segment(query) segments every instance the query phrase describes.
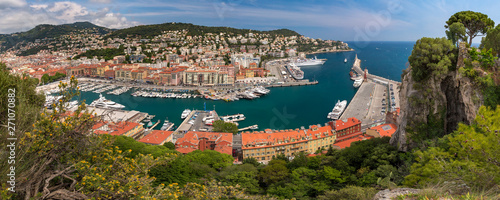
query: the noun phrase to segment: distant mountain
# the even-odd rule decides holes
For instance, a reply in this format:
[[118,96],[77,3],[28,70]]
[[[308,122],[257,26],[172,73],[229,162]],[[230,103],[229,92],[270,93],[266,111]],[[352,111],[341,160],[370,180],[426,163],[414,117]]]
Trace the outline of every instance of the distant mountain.
[[30,30],[25,32],[21,32],[10,34],[4,34],[0,35],[0,43],[1,45],[0,50],[5,50],[17,45],[18,43],[25,42],[34,42],[38,39],[52,38],[56,38],[60,36],[75,33],[86,32],[91,33],[102,34],[106,34],[112,32],[112,30],[107,28],[98,26],[93,24],[89,22],[78,22],[71,24],[55,25],[51,25],[45,24],[39,25]]
[[269,31],[259,31],[247,29],[239,29],[227,27],[211,27],[205,26],[195,25],[188,23],[165,23],[161,24],[149,25],[144,25],[127,28],[115,31],[106,37],[113,38],[124,38],[130,36],[134,37],[139,36],[144,38],[153,37],[162,34],[163,31],[188,30],[188,35],[201,35],[204,33],[213,33],[218,34],[222,32],[228,33],[241,34],[243,35],[250,32],[255,33],[265,33],[273,35],[292,36],[300,36],[300,34],[294,31],[287,29],[281,29]]

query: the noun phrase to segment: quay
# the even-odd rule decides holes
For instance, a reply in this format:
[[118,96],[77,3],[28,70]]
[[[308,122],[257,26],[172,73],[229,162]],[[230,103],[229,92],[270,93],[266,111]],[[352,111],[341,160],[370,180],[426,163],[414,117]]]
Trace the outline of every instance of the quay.
[[[140,123],[149,115],[146,113],[133,110],[131,110],[133,111],[102,108],[98,108],[90,106],[88,106],[88,110],[95,116],[101,116],[102,120],[109,121],[117,123],[122,121],[126,121],[138,123]],[[70,111],[74,112],[77,108],[78,107],[73,108],[68,111]]]
[[238,131],[243,131],[253,129],[257,129],[258,127],[258,125],[251,125],[253,126],[249,126],[244,128],[238,129]]
[[362,131],[363,131],[370,127],[385,123],[385,119],[387,111],[394,111],[399,105],[399,87],[401,83],[396,81],[370,74],[369,74],[367,70],[363,71],[361,68],[361,60],[356,57],[352,69],[358,74],[364,77],[366,75],[364,82],[359,88],[340,118],[341,120],[345,120],[351,117],[355,117],[362,122]]
[[283,87],[298,86],[313,85],[318,84],[318,81],[301,80],[303,81],[291,82],[287,82],[280,84],[275,84],[264,86],[267,87]]
[[159,124],[161,120],[158,120],[154,125],[149,128],[148,129],[148,130],[152,130]]
[[[204,120],[202,120],[208,117],[213,117],[214,121],[219,120],[220,118],[216,112],[207,110],[208,111],[198,110],[193,110],[183,121],[175,131],[177,133],[184,133],[188,131],[210,131],[214,128],[212,126],[206,125]],[[191,119],[194,122],[190,123]]]

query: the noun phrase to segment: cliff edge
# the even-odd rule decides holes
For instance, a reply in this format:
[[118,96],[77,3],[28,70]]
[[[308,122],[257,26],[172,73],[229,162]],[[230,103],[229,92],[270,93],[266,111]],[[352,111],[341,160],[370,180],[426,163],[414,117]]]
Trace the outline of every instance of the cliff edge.
[[[400,114],[398,120],[398,129],[390,140],[391,144],[397,146],[400,151],[407,151],[417,146],[418,140],[440,137],[451,132],[456,129],[457,125],[461,122],[469,124],[473,121],[479,108],[484,102],[483,96],[480,89],[475,85],[471,79],[463,75],[457,70],[449,70],[446,74],[433,75],[424,81],[415,81],[412,76],[412,68],[410,65],[402,75],[402,84],[400,88]],[[468,51],[463,42],[459,48],[456,69],[464,67],[464,59],[468,58]]]

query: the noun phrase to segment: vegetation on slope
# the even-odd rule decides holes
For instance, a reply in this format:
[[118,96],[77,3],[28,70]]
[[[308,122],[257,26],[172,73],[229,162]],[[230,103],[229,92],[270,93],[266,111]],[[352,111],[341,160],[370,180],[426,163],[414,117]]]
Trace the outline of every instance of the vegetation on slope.
[[112,31],[107,28],[101,27],[93,24],[89,22],[77,22],[72,24],[54,25],[49,25],[45,24],[39,25],[28,31],[19,33],[0,35],[0,41],[3,41],[1,50],[5,50],[10,48],[21,42],[35,42],[36,39],[55,38],[66,35],[76,32],[87,31],[90,33],[94,33],[103,35]]
[[155,36],[160,35],[165,31],[187,30],[190,36],[200,35],[204,35],[206,33],[220,34],[221,33],[227,33],[235,35],[239,34],[244,35],[250,33],[269,34],[273,36],[301,36],[297,32],[287,29],[282,29],[267,31],[261,31],[245,29],[239,29],[227,27],[214,27],[195,25],[188,23],[162,23],[164,24],[145,25],[137,26],[118,30],[107,36],[107,38],[125,38],[131,36],[138,36],[144,38],[151,38]]

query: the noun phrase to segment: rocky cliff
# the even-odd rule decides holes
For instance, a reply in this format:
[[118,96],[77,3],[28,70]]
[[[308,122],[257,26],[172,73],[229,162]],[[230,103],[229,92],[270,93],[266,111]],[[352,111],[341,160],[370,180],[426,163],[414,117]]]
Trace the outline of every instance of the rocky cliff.
[[[400,151],[407,151],[417,145],[416,140],[434,137],[450,133],[457,128],[458,123],[462,122],[468,124],[473,121],[478,110],[484,100],[480,90],[469,78],[464,76],[457,70],[450,70],[448,73],[431,77],[425,81],[421,82],[417,82],[413,80],[410,66],[402,76],[402,84],[400,88],[400,105],[401,111],[398,120],[398,129],[391,139],[391,144],[396,145]],[[459,49],[457,68],[463,67],[465,58],[467,58],[468,54],[464,44],[462,44]]]

